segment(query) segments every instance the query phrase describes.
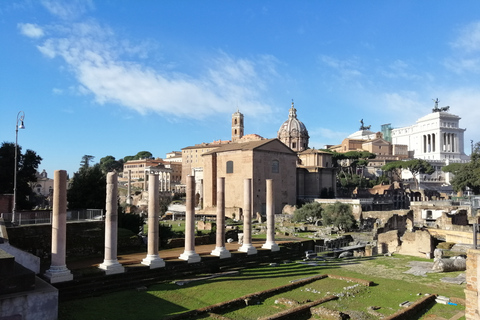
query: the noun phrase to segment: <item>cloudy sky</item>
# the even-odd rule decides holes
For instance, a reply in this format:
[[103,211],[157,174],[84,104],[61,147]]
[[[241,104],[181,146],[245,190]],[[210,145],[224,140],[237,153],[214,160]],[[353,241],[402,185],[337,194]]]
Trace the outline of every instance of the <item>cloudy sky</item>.
[[480,2],[476,1],[403,1],[234,1],[165,1],[101,0],[41,0],[0,1],[0,141],[14,142],[17,113],[24,111],[26,130],[19,130],[19,145],[24,149],[32,149],[43,158],[40,170],[45,169],[52,178],[54,170],[65,169],[70,175],[78,170],[82,155],[93,155],[95,163],[108,154],[119,158],[145,150],[157,157],[165,157],[166,153],[199,143],[230,139],[230,118],[238,108],[245,116],[245,133],[254,133],[272,139],[287,116],[293,98],[298,116],[310,132],[310,147],[321,148],[326,144],[339,144],[343,138],[359,129],[361,119],[376,132],[382,124],[391,123],[393,128],[414,124],[417,119],[431,112],[436,98],[440,100],[439,107],[450,106],[450,112],[461,117],[461,127],[465,128],[465,151],[470,154],[470,140],[480,141]]

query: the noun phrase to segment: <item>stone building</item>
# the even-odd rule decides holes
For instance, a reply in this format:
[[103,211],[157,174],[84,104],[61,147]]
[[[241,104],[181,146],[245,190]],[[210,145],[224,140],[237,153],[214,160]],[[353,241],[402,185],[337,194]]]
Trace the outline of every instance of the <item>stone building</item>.
[[166,161],[160,158],[154,159],[143,159],[127,161],[123,166],[123,176],[118,179],[120,182],[124,182],[128,181],[128,174],[130,171],[130,178],[133,185],[143,189],[145,189],[145,182],[147,181],[148,169],[151,168],[155,168],[159,173],[158,177],[160,181],[160,191],[171,191],[175,190],[177,185],[179,185],[182,177],[182,162],[178,161]]
[[299,120],[298,121],[296,111],[293,101],[290,109],[288,118],[281,126],[276,137],[291,149],[296,152],[300,152],[308,148],[309,137],[308,132],[304,124]]
[[53,179],[48,178],[47,172],[44,170],[40,173],[36,172],[37,181],[33,184],[32,185],[32,189],[36,194],[41,195],[45,197],[47,197],[53,194]]
[[336,194],[336,176],[335,169],[332,165],[332,155],[331,153],[315,149],[308,149],[298,153],[299,160],[297,166],[297,198],[305,200],[317,198],[333,198]]
[[284,205],[296,205],[296,172],[297,154],[277,139],[265,139],[255,141],[225,144],[203,154],[203,195],[205,212],[213,209],[216,204],[216,185],[217,177],[225,177],[225,200],[226,214],[230,216],[237,210],[236,217],[242,214],[239,210],[243,205],[244,179],[252,179],[253,214],[258,213],[265,215],[266,205],[266,179],[272,179],[275,192],[275,213],[281,213]]
[[341,144],[327,147],[331,150],[340,153],[345,153],[351,151],[367,151],[376,155],[375,159],[369,159],[369,163],[366,169],[365,175],[378,176],[382,174],[382,172],[380,168],[388,162],[406,159],[408,156],[408,149],[407,145],[397,144],[393,144],[383,138],[383,133],[370,131],[370,126],[364,126],[363,121],[360,130],[353,133],[343,140]]
[[[438,99],[436,99],[434,108],[431,113],[417,120],[415,124],[405,127],[393,129],[391,131],[392,143],[407,145],[408,149],[408,158],[424,159],[430,163],[436,170],[432,175],[421,175],[417,177],[418,181],[424,186],[429,185],[433,186],[435,185],[450,184],[451,175],[440,171],[442,167],[451,163],[462,163],[467,162],[469,158],[464,151],[464,133],[466,129],[460,127],[460,117],[448,112],[449,107],[438,108]],[[414,178],[407,172],[403,172],[401,176],[405,179],[409,179]]]

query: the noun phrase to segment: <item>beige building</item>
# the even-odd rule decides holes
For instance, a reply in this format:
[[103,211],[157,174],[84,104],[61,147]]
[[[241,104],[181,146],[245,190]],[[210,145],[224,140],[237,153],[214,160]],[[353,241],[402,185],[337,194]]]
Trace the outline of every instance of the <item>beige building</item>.
[[330,150],[341,153],[345,153],[351,151],[367,151],[376,155],[376,159],[369,159],[368,172],[375,175],[380,174],[380,168],[387,163],[393,161],[402,160],[408,158],[408,149],[407,145],[393,144],[383,138],[383,134],[380,132],[372,132],[362,125],[359,131],[356,132],[343,140],[341,144],[333,146],[329,146]]
[[266,179],[272,179],[275,193],[275,213],[281,213],[284,205],[296,205],[296,170],[297,154],[277,139],[265,139],[261,140],[239,143],[230,143],[216,148],[203,154],[203,198],[205,211],[213,210],[216,203],[216,182],[218,177],[225,177],[225,203],[227,215],[231,216],[235,212],[238,218],[243,204],[244,179],[251,178],[252,184],[253,213],[265,214],[266,206]]
[[37,181],[32,185],[32,189],[36,194],[41,195],[47,197],[53,195],[53,179],[49,179],[45,170],[43,170],[42,173],[36,173],[37,179]]
[[333,198],[336,194],[336,172],[332,165],[332,153],[314,149],[308,149],[299,153],[298,154],[299,161],[297,167],[297,198],[305,200],[319,198]]
[[166,161],[160,158],[150,159],[131,160],[126,162],[123,167],[123,174],[119,181],[124,182],[128,181],[128,174],[130,170],[130,177],[133,185],[140,188],[145,189],[145,183],[147,180],[147,173],[148,169],[153,168],[157,171],[160,184],[160,191],[174,191],[180,183],[182,174],[182,163],[179,161]]
[[300,152],[308,148],[309,138],[308,132],[304,124],[299,120],[298,121],[296,111],[293,101],[290,109],[288,118],[281,126],[277,134],[277,138],[281,141],[291,149],[296,152]]

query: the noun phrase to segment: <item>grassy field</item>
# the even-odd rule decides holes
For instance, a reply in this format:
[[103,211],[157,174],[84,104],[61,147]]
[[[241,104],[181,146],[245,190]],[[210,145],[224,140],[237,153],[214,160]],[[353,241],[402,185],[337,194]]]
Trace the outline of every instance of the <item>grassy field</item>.
[[[300,279],[320,274],[332,274],[374,281],[375,285],[370,287],[358,286],[351,282],[328,278],[314,282],[297,289],[267,299],[256,305],[234,310],[226,310],[224,316],[233,319],[255,319],[261,316],[273,314],[285,310],[286,306],[274,302],[280,298],[286,298],[301,302],[319,299],[331,294],[338,294],[342,296],[339,300],[327,302],[323,306],[351,314],[357,319],[379,319],[366,311],[369,306],[381,307],[376,311],[387,316],[400,310],[399,304],[405,300],[416,301],[426,293],[434,293],[451,297],[464,298],[464,285],[449,284],[439,281],[444,277],[454,277],[461,272],[456,272],[445,274],[427,273],[425,277],[402,273],[409,269],[408,265],[409,261],[430,261],[425,259],[396,255],[392,257],[359,258],[344,260],[332,260],[321,262],[316,266],[294,262],[275,266],[266,265],[261,267],[242,270],[237,274],[206,280],[191,282],[182,286],[171,283],[160,283],[149,287],[147,291],[130,290],[97,297],[62,303],[59,308],[59,320],[92,319],[161,319],[166,316],[180,313],[236,298],[248,294],[288,284],[290,280]],[[425,315],[432,314],[449,319],[460,311],[465,310],[463,306],[436,305]]]

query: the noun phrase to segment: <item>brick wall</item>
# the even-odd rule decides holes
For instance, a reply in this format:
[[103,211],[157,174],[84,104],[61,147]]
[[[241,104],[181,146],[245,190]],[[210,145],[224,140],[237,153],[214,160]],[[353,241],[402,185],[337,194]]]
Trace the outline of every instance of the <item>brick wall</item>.
[[10,213],[12,212],[13,202],[13,194],[0,194],[0,213]]
[[479,304],[479,293],[478,295],[479,288],[478,284],[479,272],[478,267],[480,267],[480,250],[472,249],[467,251],[466,274],[466,279],[467,283],[465,291],[465,297],[466,303],[465,316],[466,320],[476,320],[480,319]]

